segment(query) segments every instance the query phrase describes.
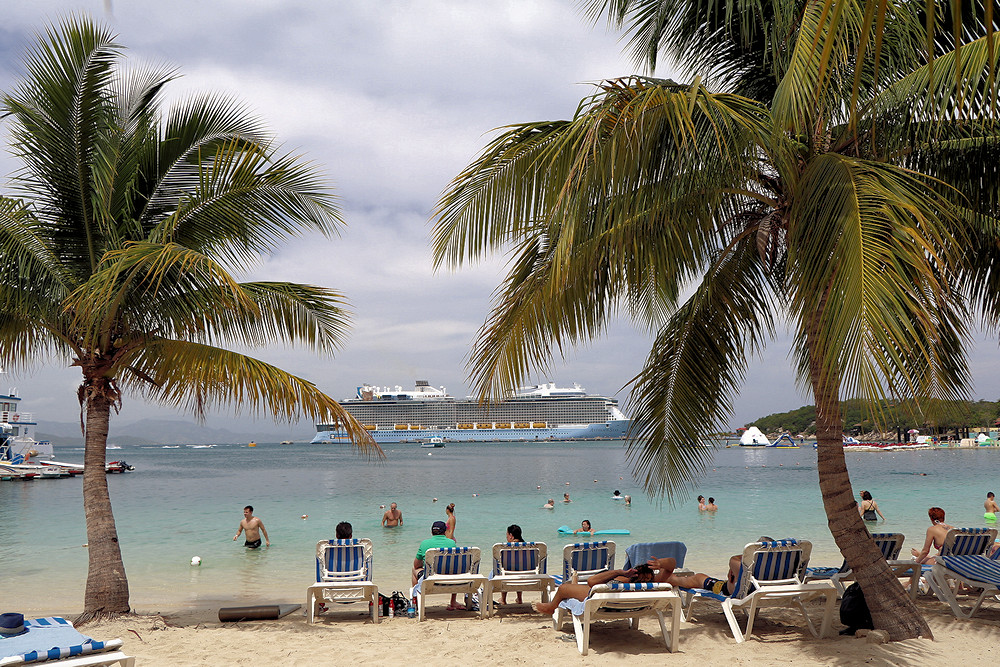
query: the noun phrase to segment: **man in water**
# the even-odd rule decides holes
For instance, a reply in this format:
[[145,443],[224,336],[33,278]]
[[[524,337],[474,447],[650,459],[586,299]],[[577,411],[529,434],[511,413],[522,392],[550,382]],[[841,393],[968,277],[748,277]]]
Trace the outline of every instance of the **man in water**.
[[232,541],[236,541],[242,532],[246,531],[245,540],[245,547],[257,550],[261,545],[260,533],[263,533],[266,546],[270,545],[267,532],[261,520],[253,515],[253,506],[247,505],[244,509],[244,517],[240,524],[237,532]]
[[549,603],[536,603],[531,606],[535,611],[548,615],[553,613],[561,601],[567,599],[585,600],[594,586],[613,581],[628,583],[645,583],[649,582],[668,583],[675,587],[707,589],[717,594],[731,595],[742,560],[739,555],[730,558],[730,573],[726,580],[715,579],[704,574],[675,575],[676,562],[674,558],[650,558],[648,562],[628,570],[608,570],[592,575],[584,584],[564,583],[558,587],[554,596]]
[[554,499],[548,499],[547,503],[543,505],[544,510],[545,509],[554,509]]
[[706,511],[714,512],[718,510],[718,506],[715,504],[715,500],[713,497],[709,497],[707,505],[705,507]]
[[411,584],[415,585],[420,577],[422,577],[424,568],[424,561],[427,550],[433,548],[445,548],[458,546],[455,541],[445,536],[445,532],[448,526],[444,521],[435,521],[432,525],[431,531],[432,537],[422,541],[419,546],[413,564],[411,575]]
[[986,500],[984,504],[985,511],[984,518],[988,521],[995,521],[997,517],[997,513],[1000,513],[1000,507],[995,500],[995,494],[992,492],[988,492]]
[[569,493],[567,492],[568,493],[564,493],[563,503],[570,503],[571,501]]
[[392,502],[389,509],[384,514],[382,520],[382,527],[395,527],[403,525],[403,520],[401,512],[397,508],[397,503]]

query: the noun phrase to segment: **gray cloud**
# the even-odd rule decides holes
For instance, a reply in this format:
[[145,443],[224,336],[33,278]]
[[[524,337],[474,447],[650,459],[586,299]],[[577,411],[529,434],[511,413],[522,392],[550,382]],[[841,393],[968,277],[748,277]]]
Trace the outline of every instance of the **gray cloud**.
[[[306,351],[275,348],[253,354],[310,379],[336,398],[348,397],[361,382],[409,385],[418,377],[460,396],[469,392],[465,364],[473,337],[488,312],[491,293],[503,275],[500,258],[456,273],[432,273],[428,221],[436,199],[449,182],[485,145],[495,128],[517,122],[570,117],[594,81],[633,73],[617,34],[587,23],[571,0],[528,0],[517,2],[312,2],[221,0],[162,3],[116,1],[109,21],[133,61],[175,66],[182,77],[170,87],[168,100],[207,90],[232,94],[261,116],[287,150],[305,155],[327,172],[343,204],[347,227],[339,239],[299,238],[245,271],[247,279],[277,279],[325,285],[344,291],[352,304],[354,324],[350,339],[334,359],[318,359]],[[572,351],[536,381],[579,382],[593,392],[614,394],[639,370],[650,345],[649,336],[625,322],[615,322],[602,340]],[[811,401],[797,392],[787,356],[788,339],[782,336],[751,369],[749,387],[736,402],[733,427],[762,414],[793,408]],[[42,0],[5,7],[5,27],[0,32],[0,89],[9,88],[25,45],[51,18],[80,10],[104,19],[104,1]],[[45,365],[30,376],[7,382],[20,387],[26,406],[40,417],[63,421],[78,413],[75,397],[78,373]],[[998,394],[997,346],[991,340],[973,353],[982,391]],[[126,399],[122,419],[172,415],[173,411]],[[17,166],[6,155],[0,156],[0,174],[8,174]]]

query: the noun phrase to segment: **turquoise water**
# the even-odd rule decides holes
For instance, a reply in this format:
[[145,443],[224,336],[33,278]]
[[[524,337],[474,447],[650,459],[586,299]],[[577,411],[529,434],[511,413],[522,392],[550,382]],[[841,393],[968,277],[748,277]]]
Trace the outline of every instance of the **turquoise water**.
[[[559,571],[562,547],[575,539],[558,535],[557,527],[591,519],[595,529],[628,529],[630,536],[614,536],[623,563],[625,546],[637,542],[677,539],[688,545],[687,566],[715,575],[724,572],[728,557],[762,534],[810,539],[814,545],[813,565],[837,565],[841,560],[827,529],[816,477],[815,452],[811,446],[798,449],[731,448],[715,450],[714,463],[691,495],[673,505],[648,500],[633,481],[621,442],[585,443],[455,443],[433,451],[413,445],[391,445],[386,462],[370,463],[337,445],[221,445],[211,448],[126,447],[109,453],[109,458],[125,458],[137,471],[108,478],[134,606],[143,612],[218,601],[299,600],[312,578],[315,542],[332,537],[337,522],[351,521],[356,537],[371,537],[375,546],[375,580],[383,591],[401,590],[409,584],[409,569],[418,544],[451,501],[456,504],[458,542],[483,548],[485,573],[491,544],[503,540],[507,524],[519,523],[526,539],[548,543],[551,571]],[[81,607],[87,564],[80,478],[0,483],[0,560],[3,564],[5,597],[32,609],[48,606],[44,596],[56,596],[62,607]],[[981,526],[985,492],[995,490],[998,448],[848,454],[854,490],[870,490],[888,520],[877,527],[906,534],[905,550],[922,545],[929,505],[943,506],[952,526]],[[252,552],[233,540],[245,504],[252,504],[268,531],[272,546]],[[403,528],[381,529],[382,506],[395,501],[404,514]],[[698,512],[694,495],[714,496],[720,509],[715,516]],[[82,449],[60,448],[59,460],[82,460]],[[615,488],[633,497],[631,507],[610,498]],[[547,498],[556,498],[554,510],[541,509]],[[195,554],[203,559],[200,568],[189,565]],[[572,503],[560,502],[568,490]]]

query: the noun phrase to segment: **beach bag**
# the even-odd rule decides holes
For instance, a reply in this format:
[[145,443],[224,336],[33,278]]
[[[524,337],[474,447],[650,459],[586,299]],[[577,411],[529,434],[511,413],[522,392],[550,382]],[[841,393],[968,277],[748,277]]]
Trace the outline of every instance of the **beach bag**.
[[841,600],[840,613],[840,620],[848,629],[841,634],[854,634],[857,629],[874,629],[874,624],[862,590],[859,584],[856,582],[847,587]]

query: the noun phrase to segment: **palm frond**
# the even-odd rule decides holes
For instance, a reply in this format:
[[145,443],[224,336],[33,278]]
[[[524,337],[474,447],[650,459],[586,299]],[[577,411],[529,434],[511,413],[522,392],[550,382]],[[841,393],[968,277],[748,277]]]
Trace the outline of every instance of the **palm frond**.
[[367,431],[335,401],[316,388],[314,384],[262,361],[234,352],[210,346],[182,341],[161,339],[150,341],[144,346],[122,355],[119,362],[121,385],[164,405],[181,406],[202,418],[207,409],[227,407],[270,416],[276,420],[292,421],[302,415],[316,422],[336,421],[343,425],[357,450],[366,456],[382,458],[384,454]]

